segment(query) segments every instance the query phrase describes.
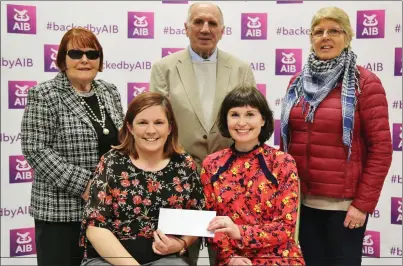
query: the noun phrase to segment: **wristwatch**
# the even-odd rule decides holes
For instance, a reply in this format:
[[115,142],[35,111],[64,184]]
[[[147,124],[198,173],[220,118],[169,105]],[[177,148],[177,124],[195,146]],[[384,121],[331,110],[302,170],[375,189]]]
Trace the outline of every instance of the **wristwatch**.
[[187,243],[184,239],[180,238],[178,238],[178,240],[182,241],[184,245],[184,247],[179,251],[179,255],[182,256],[187,252],[187,246],[188,248]]

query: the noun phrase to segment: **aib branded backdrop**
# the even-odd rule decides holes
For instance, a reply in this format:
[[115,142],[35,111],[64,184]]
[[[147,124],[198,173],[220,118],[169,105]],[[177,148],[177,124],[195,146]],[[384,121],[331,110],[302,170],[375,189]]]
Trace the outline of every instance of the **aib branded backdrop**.
[[[95,2],[14,2],[1,1],[1,134],[1,250],[2,264],[35,264],[36,245],[33,219],[28,215],[30,190],[35,173],[22,155],[20,145],[20,122],[26,102],[28,90],[37,84],[54,77],[58,71],[55,62],[60,41],[65,32],[74,27],[83,27],[91,30],[97,35],[104,49],[104,71],[97,76],[118,86],[125,108],[133,98],[149,89],[150,70],[153,62],[187,47],[188,41],[183,27],[190,1],[161,1],[97,2],[94,9]],[[375,212],[371,215],[363,243],[364,265],[401,265],[402,247],[402,190],[402,43],[401,39],[402,3],[382,1],[352,2],[312,1],[216,1],[223,11],[226,28],[218,47],[250,63],[255,75],[259,90],[265,95],[274,111],[275,119],[275,135],[268,143],[275,146],[279,145],[279,133],[280,103],[290,78],[302,69],[310,50],[309,33],[310,19],[319,8],[330,6],[340,6],[349,14],[355,33],[352,46],[358,57],[358,64],[374,72],[381,80],[386,90],[389,107],[390,125],[393,144],[393,162],[386,179],[380,200]]]

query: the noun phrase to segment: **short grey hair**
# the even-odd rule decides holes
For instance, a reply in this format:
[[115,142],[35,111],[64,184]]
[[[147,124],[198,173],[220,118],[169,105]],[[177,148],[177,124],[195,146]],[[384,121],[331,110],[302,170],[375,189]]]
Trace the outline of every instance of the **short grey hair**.
[[191,13],[192,7],[194,7],[196,5],[205,4],[209,4],[214,6],[217,7],[218,10],[220,15],[220,21],[221,27],[224,27],[224,21],[223,14],[219,6],[215,4],[207,2],[196,2],[198,3],[193,3],[193,4],[189,6],[188,13],[186,21],[186,24],[189,25],[190,23]]

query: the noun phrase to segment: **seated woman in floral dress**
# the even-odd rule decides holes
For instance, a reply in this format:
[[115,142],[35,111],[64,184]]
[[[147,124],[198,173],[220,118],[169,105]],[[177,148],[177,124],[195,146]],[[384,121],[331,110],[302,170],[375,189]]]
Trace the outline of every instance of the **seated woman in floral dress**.
[[80,244],[86,247],[86,257],[81,265],[188,265],[187,259],[181,255],[186,254],[186,249],[197,237],[185,236],[179,237],[166,235],[157,229],[159,212],[159,208],[194,209],[202,209],[204,205],[204,199],[200,182],[195,163],[191,157],[185,153],[178,143],[178,130],[171,106],[167,98],[160,93],[146,92],[136,97],[130,104],[124,120],[124,126],[120,132],[121,145],[116,146],[102,157],[98,165],[93,181],[89,200],[85,209],[82,225],[82,236]]
[[222,150],[210,155],[204,160],[201,175],[206,201],[207,209],[217,211],[217,216],[210,223],[207,229],[216,233],[211,242],[218,252],[217,257],[217,265],[305,265],[300,249],[294,238],[299,203],[298,192],[298,177],[294,159],[289,155],[265,144],[272,134],[274,127],[273,115],[264,96],[255,87],[240,87],[230,92],[223,101],[219,114],[218,121],[221,134],[234,140],[234,144],[229,148]]

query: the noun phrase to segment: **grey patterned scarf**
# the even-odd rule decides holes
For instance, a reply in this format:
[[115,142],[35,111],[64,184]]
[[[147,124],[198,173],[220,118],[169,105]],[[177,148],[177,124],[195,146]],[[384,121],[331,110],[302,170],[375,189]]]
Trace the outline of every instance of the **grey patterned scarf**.
[[283,143],[284,150],[288,152],[288,125],[290,112],[293,106],[299,103],[300,100],[303,99],[303,113],[307,105],[309,109],[305,121],[313,123],[315,110],[322,101],[337,84],[342,76],[342,88],[341,97],[343,125],[343,144],[349,148],[347,159],[350,159],[352,136],[353,132],[355,107],[356,103],[355,88],[358,84],[357,80],[356,55],[350,50],[344,50],[339,57],[329,60],[318,60],[314,53],[310,54],[307,64],[304,67],[302,72],[294,81],[290,86],[282,102],[281,119],[281,136]]

